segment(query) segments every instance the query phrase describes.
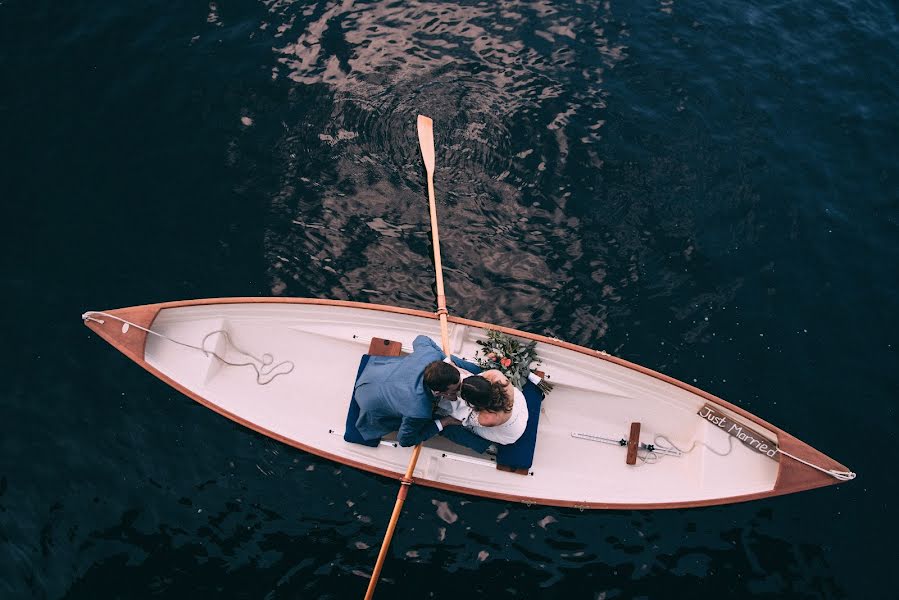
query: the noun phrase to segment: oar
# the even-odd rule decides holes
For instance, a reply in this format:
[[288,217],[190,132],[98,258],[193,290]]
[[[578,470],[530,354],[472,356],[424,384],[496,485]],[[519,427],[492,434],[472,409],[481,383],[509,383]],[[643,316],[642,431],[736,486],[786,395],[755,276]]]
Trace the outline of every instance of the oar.
[[435,157],[432,122],[431,118],[418,114],[417,125],[419,141],[427,174],[427,179],[435,270],[436,278],[438,314],[440,320],[443,352],[448,355],[449,351],[446,298],[445,298],[441,256],[433,177],[435,162]]
[[[432,119],[418,114],[417,125],[419,142],[427,174],[427,179],[432,237],[436,276],[438,313],[441,329],[442,345],[444,353],[449,355],[447,313],[443,281],[433,177],[435,162]],[[420,443],[414,449],[400,487],[393,512],[365,595],[365,600],[370,600],[373,596],[393,534],[410,486],[411,486],[414,470],[421,451]]]

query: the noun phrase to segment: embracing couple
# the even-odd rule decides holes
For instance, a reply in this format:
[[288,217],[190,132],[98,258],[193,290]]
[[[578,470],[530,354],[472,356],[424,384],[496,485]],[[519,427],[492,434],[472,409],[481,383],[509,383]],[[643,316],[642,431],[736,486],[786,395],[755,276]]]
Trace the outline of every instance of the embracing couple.
[[514,387],[500,371],[490,370],[474,375],[453,365],[431,338],[421,335],[413,341],[413,352],[400,360],[383,360],[373,355],[357,380],[355,388],[355,397],[361,411],[355,426],[365,440],[377,439],[392,431],[397,431],[397,441],[402,446],[413,446],[438,434],[480,453],[485,452],[491,444],[512,444],[524,433],[528,419],[527,405],[521,391]]

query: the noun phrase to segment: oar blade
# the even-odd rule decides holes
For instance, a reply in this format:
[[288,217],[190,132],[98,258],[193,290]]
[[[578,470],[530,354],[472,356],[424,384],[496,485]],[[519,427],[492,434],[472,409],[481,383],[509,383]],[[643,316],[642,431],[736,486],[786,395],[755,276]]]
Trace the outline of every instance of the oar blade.
[[433,133],[433,123],[431,118],[422,115],[418,115],[417,120],[417,126],[419,142],[426,170],[429,175],[433,174],[435,166],[435,155]]

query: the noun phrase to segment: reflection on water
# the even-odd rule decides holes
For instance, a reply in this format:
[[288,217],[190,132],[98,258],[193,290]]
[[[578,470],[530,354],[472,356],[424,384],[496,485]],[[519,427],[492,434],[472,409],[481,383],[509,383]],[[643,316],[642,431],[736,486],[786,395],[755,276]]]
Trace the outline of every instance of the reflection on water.
[[[603,165],[598,146],[606,104],[603,75],[626,57],[623,32],[608,4],[592,9],[551,5],[547,2],[464,5],[449,3],[333,3],[312,9],[287,2],[270,4],[271,20],[260,27],[276,29],[277,72],[327,100],[328,112],[314,122],[284,123],[284,186],[275,201],[279,218],[292,225],[281,229],[272,248],[273,292],[291,294],[291,280],[328,285],[334,298],[398,302],[425,309],[433,305],[428,218],[414,117],[421,112],[434,118],[437,155],[436,181],[449,306],[455,314],[511,325],[523,315],[538,327],[553,320],[557,297],[571,279],[572,265],[583,257],[579,219],[566,209],[575,187],[594,178]],[[604,330],[601,310],[579,314],[579,325],[600,336]],[[328,231],[341,232],[354,243],[325,244]],[[583,155],[575,168],[568,161],[573,146]],[[298,177],[311,159],[319,170]],[[591,185],[577,193],[592,194]]]

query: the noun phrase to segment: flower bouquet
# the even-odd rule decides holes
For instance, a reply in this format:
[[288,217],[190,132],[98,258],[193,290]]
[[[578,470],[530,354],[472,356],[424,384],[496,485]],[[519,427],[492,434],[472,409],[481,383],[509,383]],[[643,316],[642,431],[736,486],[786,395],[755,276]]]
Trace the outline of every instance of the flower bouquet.
[[496,369],[503,373],[516,388],[522,389],[529,379],[537,385],[544,393],[548,393],[553,387],[549,382],[532,373],[532,367],[539,366],[539,360],[535,349],[536,341],[522,342],[499,331],[490,329],[487,333],[487,339],[476,343],[483,347],[475,356],[476,363],[485,370]]

